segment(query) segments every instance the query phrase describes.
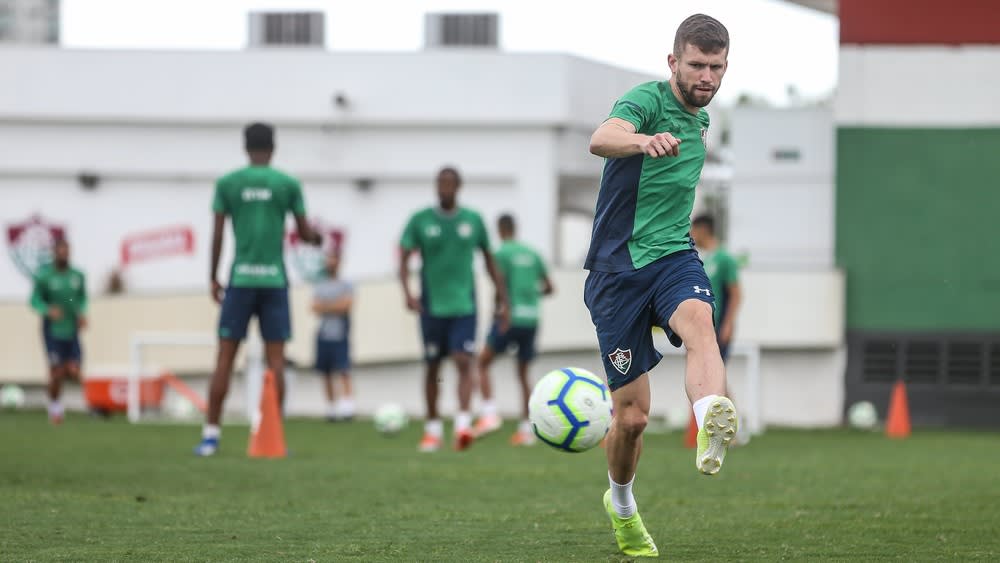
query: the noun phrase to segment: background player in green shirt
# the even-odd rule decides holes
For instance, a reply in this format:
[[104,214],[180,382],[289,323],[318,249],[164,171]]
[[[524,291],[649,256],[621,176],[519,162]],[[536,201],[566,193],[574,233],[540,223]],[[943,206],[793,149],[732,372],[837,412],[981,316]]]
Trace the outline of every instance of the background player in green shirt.
[[[667,57],[671,72],[670,81],[641,84],[626,93],[614,106],[608,119],[592,134],[590,152],[606,158],[597,204],[591,245],[585,265],[589,269],[584,298],[595,325],[613,402],[614,418],[605,442],[610,486],[603,499],[620,549],[628,556],[656,556],[658,552],[637,511],[632,487],[651,401],[648,373],[662,358],[653,345],[651,328],[661,326],[674,346],[687,345],[686,388],[699,427],[696,466],[702,474],[717,474],[737,426],[736,410],[725,395],[725,373],[713,326],[713,291],[689,235],[695,191],[706,156],[709,118],[704,108],[714,96],[727,69],[729,35],[725,27],[712,17],[698,14],[683,20],[676,33],[672,53]],[[710,530],[723,523],[698,522],[697,529]],[[707,532],[706,542],[722,539]]]
[[[223,176],[216,183],[213,204],[214,217],[210,279],[212,299],[221,304],[218,332],[219,344],[216,368],[211,383],[207,416],[200,444],[194,449],[197,456],[213,456],[219,447],[221,413],[239,343],[245,336],[250,318],[256,315],[264,344],[266,362],[277,383],[279,403],[284,403],[284,348],[291,331],[286,272],[283,256],[286,216],[290,212],[294,215],[299,236],[308,243],[319,244],[322,238],[307,224],[301,186],[298,180],[270,166],[274,148],[274,131],[270,125],[255,122],[244,129],[244,141],[250,164]],[[217,278],[226,217],[231,217],[236,246],[228,287],[224,292]]]
[[43,337],[49,362],[48,413],[53,424],[61,424],[64,411],[60,399],[63,380],[67,378],[79,381],[82,355],[78,332],[85,328],[87,323],[86,316],[87,305],[86,286],[84,273],[70,266],[70,248],[66,239],[59,239],[54,242],[52,263],[43,267],[35,274],[32,294],[30,301],[32,308],[42,316]]
[[[456,168],[446,167],[439,171],[436,182],[439,205],[418,211],[408,221],[402,234],[399,273],[406,304],[409,309],[420,314],[426,367],[425,390],[427,413],[424,436],[419,446],[420,451],[429,452],[440,449],[443,435],[443,425],[438,415],[439,374],[441,361],[446,355],[452,358],[459,374],[459,410],[455,418],[455,449],[466,449],[473,440],[470,408],[473,388],[472,359],[475,349],[476,313],[475,284],[473,265],[475,250],[480,250],[496,289],[497,313],[505,327],[509,320],[508,302],[504,283],[491,255],[488,234],[479,212],[457,206],[457,193],[461,185],[461,178]],[[409,257],[417,251],[422,255],[421,292],[419,298],[410,288]]]
[[715,299],[715,312],[714,316],[720,353],[724,361],[728,358],[729,349],[732,339],[736,315],[742,300],[742,295],[739,279],[739,266],[735,258],[722,247],[715,233],[715,219],[708,215],[699,215],[692,220],[691,235],[698,249],[713,290]]
[[510,327],[502,331],[499,321],[493,324],[485,346],[479,357],[480,388],[483,398],[480,415],[474,433],[479,437],[499,429],[502,424],[492,397],[492,387],[489,369],[496,354],[505,352],[510,344],[514,344],[518,351],[518,374],[522,396],[522,419],[517,430],[511,440],[512,445],[532,445],[535,438],[528,416],[528,401],[531,391],[528,379],[528,368],[536,353],[535,345],[540,312],[540,296],[553,294],[554,289],[541,256],[532,248],[515,240],[515,221],[511,215],[505,214],[498,219],[498,228],[502,243],[493,256],[504,277],[510,301],[511,315]]

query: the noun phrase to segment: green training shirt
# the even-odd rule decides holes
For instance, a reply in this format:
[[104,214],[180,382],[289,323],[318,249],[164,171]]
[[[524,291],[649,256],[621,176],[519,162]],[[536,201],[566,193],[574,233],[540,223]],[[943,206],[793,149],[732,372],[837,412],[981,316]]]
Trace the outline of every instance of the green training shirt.
[[233,287],[285,287],[288,283],[283,256],[286,214],[290,212],[297,216],[305,216],[304,200],[299,180],[268,166],[247,166],[221,177],[216,183],[213,205],[213,211],[231,217],[236,245],[235,257],[230,274],[229,285]]
[[736,259],[722,247],[718,247],[713,252],[702,253],[701,258],[704,264],[705,270],[714,292],[715,302],[715,309],[714,313],[716,325],[720,326],[725,314],[725,309],[729,296],[729,287],[738,282],[738,272],[739,268]]
[[511,309],[511,325],[521,327],[535,327],[539,322],[540,310],[541,285],[547,274],[543,260],[535,250],[517,241],[504,241],[494,255],[497,263],[505,278]]
[[426,208],[413,215],[405,226],[400,242],[402,250],[419,250],[422,258],[421,280],[422,284],[422,298],[425,310],[432,316],[443,317],[462,316],[472,314],[476,312],[474,274],[473,269],[474,253],[477,248],[489,251],[488,233],[480,215],[476,212],[466,208],[458,208],[452,214],[437,208]]
[[668,81],[641,84],[622,96],[613,107],[609,117],[622,119],[634,125],[638,133],[649,135],[668,133],[681,140],[678,157],[666,156],[655,158],[642,154],[621,158],[606,158],[597,204],[591,244],[585,264],[586,269],[605,272],[619,272],[638,269],[670,254],[693,247],[689,232],[696,187],[699,181],[706,154],[706,137],[709,125],[709,116],[703,108],[695,115],[688,113],[674,95]]
[[72,267],[60,271],[50,264],[43,267],[36,273],[30,302],[33,309],[45,317],[50,306],[58,306],[62,313],[62,318],[58,320],[47,320],[50,337],[62,340],[70,340],[77,337],[79,317],[86,315],[87,301],[84,273]]

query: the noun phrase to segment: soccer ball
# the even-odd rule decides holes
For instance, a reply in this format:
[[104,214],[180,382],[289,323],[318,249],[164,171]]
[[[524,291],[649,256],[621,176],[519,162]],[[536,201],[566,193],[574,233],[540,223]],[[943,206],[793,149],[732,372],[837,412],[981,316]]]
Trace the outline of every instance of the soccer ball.
[[876,408],[870,401],[860,401],[853,404],[849,409],[847,415],[849,424],[855,429],[870,430],[874,428],[878,421],[878,417]]
[[24,406],[25,402],[25,394],[22,388],[13,384],[8,384],[0,388],[0,407],[5,408],[18,409]]
[[597,446],[605,436],[611,424],[612,410],[610,392],[602,380],[588,371],[578,368],[563,368],[549,373],[537,382],[529,399],[529,417],[536,435],[545,443],[557,449],[568,452],[582,452]]
[[381,433],[388,435],[397,433],[404,429],[408,422],[408,418],[402,407],[396,404],[385,404],[378,408],[374,415],[374,422],[376,430]]

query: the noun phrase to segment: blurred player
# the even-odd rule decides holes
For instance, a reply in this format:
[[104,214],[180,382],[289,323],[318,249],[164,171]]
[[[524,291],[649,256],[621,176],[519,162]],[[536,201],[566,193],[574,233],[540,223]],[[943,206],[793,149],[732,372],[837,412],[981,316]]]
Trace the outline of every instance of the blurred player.
[[[407,308],[420,314],[426,366],[425,389],[427,416],[424,435],[418,448],[425,452],[438,451],[443,441],[443,424],[438,415],[439,373],[442,359],[448,356],[452,358],[459,374],[459,410],[455,418],[455,448],[461,450],[469,446],[473,438],[470,409],[473,387],[472,360],[475,349],[476,309],[473,261],[476,248],[482,252],[487,269],[495,285],[498,305],[498,315],[505,327],[509,319],[507,296],[503,280],[491,255],[487,230],[479,213],[457,205],[457,194],[462,182],[456,168],[447,167],[440,170],[436,179],[438,206],[421,210],[410,218],[401,236],[400,277]],[[419,251],[422,259],[421,292],[419,298],[410,288],[409,257]]]
[[[723,361],[727,361],[734,331],[735,321],[739,307],[742,302],[742,293],[739,281],[739,266],[735,258],[722,247],[716,235],[714,218],[709,215],[699,215],[692,220],[691,235],[698,249],[706,272],[712,285],[715,302],[714,318],[718,343]],[[751,435],[747,428],[741,427],[731,445],[745,445],[750,439]],[[734,396],[727,383],[727,396],[735,402]]]
[[[324,278],[316,284],[312,309],[321,319],[317,333],[315,370],[323,377],[328,405],[327,410],[327,419],[331,421],[348,420],[353,418],[355,409],[352,394],[352,388],[349,370],[351,365],[349,340],[350,324],[350,312],[353,305],[353,287],[351,283],[339,277],[340,257],[335,250],[327,256]],[[335,378],[340,380],[343,389],[338,399],[335,391]]]
[[[294,215],[299,236],[307,243],[320,244],[321,238],[307,224],[301,186],[298,180],[270,166],[274,148],[274,129],[268,125],[255,122],[244,129],[244,140],[250,164],[221,177],[216,183],[213,204],[214,219],[210,279],[212,297],[221,307],[218,330],[219,344],[216,367],[211,383],[208,410],[201,443],[195,449],[196,456],[213,456],[219,448],[221,415],[237,350],[246,333],[250,318],[256,315],[265,347],[266,364],[275,376],[280,404],[284,402],[284,346],[291,333],[286,271],[283,256],[286,214],[290,212]],[[216,279],[227,215],[231,218],[236,248],[226,291]]]
[[53,263],[42,267],[36,274],[30,302],[33,309],[43,316],[43,336],[49,364],[48,413],[50,421],[54,424],[62,423],[64,410],[60,401],[63,379],[80,381],[81,347],[79,341],[79,331],[87,326],[86,315],[87,301],[85,275],[70,265],[70,248],[66,239],[58,239],[53,246]]
[[505,214],[499,218],[498,228],[502,243],[494,256],[495,262],[503,274],[511,305],[511,321],[508,330],[502,330],[498,321],[493,324],[485,346],[479,357],[480,388],[483,398],[480,417],[474,429],[477,437],[499,429],[502,423],[493,400],[492,387],[489,370],[495,355],[504,353],[510,344],[515,344],[518,352],[518,371],[522,400],[522,419],[510,442],[514,445],[530,445],[534,443],[535,437],[528,419],[528,401],[531,391],[528,380],[529,363],[534,359],[536,335],[540,312],[539,299],[541,295],[550,295],[554,290],[541,256],[533,249],[515,240],[515,222],[513,216]]
[[699,14],[687,18],[677,29],[672,53],[667,57],[671,72],[669,81],[640,84],[617,101],[606,121],[592,135],[590,152],[606,158],[597,204],[591,245],[585,265],[590,272],[586,281],[584,298],[596,328],[613,401],[614,417],[606,442],[610,487],[603,498],[620,550],[630,556],[657,556],[657,549],[639,517],[632,489],[650,406],[649,372],[662,358],[653,345],[651,327],[662,326],[673,346],[687,346],[686,389],[699,426],[696,468],[705,475],[717,474],[737,425],[735,409],[725,394],[725,372],[715,335],[711,286],[689,236],[691,212],[707,149],[705,141],[710,119],[705,109],[719,88],[727,67],[729,38],[727,29],[714,18]]
[[714,317],[719,347],[723,361],[727,360],[734,329],[735,318],[742,299],[742,295],[739,280],[739,267],[737,261],[721,245],[716,236],[714,218],[708,215],[699,215],[692,220],[691,235],[697,247],[713,289],[715,301]]

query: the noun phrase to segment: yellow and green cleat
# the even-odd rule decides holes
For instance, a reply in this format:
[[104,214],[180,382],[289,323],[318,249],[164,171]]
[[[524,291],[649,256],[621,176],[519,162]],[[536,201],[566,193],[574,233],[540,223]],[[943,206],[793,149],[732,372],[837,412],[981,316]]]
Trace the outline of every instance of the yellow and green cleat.
[[611,503],[611,489],[609,488],[603,498],[605,508],[611,520],[616,540],[620,550],[625,555],[637,557],[658,557],[658,549],[646,529],[637,511],[630,517],[624,519],[618,516]]
[[728,448],[734,442],[738,429],[738,418],[734,405],[730,399],[720,396],[715,399],[710,405],[697,436],[696,468],[705,475],[716,475],[720,470]]

